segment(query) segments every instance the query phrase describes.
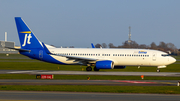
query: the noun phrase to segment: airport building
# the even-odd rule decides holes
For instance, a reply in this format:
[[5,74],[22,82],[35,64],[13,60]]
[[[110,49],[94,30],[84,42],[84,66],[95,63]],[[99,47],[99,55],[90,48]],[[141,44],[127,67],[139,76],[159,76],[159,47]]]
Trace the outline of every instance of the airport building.
[[13,49],[4,48],[6,47],[15,48],[15,42],[5,41],[0,41],[0,53],[8,53],[9,54],[13,53],[17,53],[19,52]]
[[4,47],[15,48],[19,48],[21,47],[16,47],[15,44],[15,42],[13,42],[7,41],[7,32],[5,32],[5,41],[0,41],[0,53],[4,53],[9,54],[13,53],[17,53],[19,52],[13,49],[9,49]]

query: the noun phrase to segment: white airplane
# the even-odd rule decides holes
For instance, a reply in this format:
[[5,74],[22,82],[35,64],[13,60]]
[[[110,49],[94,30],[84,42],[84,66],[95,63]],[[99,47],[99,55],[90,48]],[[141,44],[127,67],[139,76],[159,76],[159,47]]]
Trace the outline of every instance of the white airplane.
[[29,57],[32,58],[51,63],[69,65],[83,65],[87,66],[86,70],[88,71],[92,71],[92,67],[90,66],[94,66],[94,71],[98,71],[101,69],[123,69],[127,66],[139,66],[137,67],[144,66],[156,66],[157,68],[157,72],[160,72],[159,68],[165,68],[167,64],[168,65],[173,63],[176,62],[176,59],[170,56],[166,53],[161,51],[156,50],[144,49],[115,49],[95,48],[56,48],[39,41],[30,29],[22,19],[21,17],[15,17],[15,20],[19,37],[21,48],[17,49],[20,53],[21,54]]

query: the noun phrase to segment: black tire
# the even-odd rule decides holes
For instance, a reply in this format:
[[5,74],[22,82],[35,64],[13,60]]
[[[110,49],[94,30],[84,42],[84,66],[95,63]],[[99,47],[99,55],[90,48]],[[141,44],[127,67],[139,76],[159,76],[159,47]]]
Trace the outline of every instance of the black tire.
[[99,69],[98,69],[95,67],[94,66],[94,71],[99,71]]
[[160,71],[158,68],[157,70],[158,74]]
[[92,68],[90,66],[86,68],[86,71],[92,71]]

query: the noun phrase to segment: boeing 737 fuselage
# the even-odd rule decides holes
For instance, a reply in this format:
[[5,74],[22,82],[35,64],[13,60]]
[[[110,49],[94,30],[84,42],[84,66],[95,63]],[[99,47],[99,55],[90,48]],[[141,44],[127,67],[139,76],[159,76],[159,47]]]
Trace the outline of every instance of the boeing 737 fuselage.
[[101,69],[122,69],[126,67],[127,66],[139,66],[137,67],[144,66],[157,66],[159,72],[159,68],[165,68],[167,64],[168,65],[173,63],[177,60],[175,59],[164,52],[156,50],[144,49],[115,49],[95,48],[57,48],[47,45],[42,42],[40,42],[25,23],[20,17],[15,17],[16,24],[19,37],[21,46],[21,49],[15,49],[17,50],[22,54],[31,58],[37,59],[43,61],[52,63],[68,65],[85,65],[87,66],[86,70],[88,71],[92,71],[92,67],[90,66],[94,66],[94,71],[98,71]]

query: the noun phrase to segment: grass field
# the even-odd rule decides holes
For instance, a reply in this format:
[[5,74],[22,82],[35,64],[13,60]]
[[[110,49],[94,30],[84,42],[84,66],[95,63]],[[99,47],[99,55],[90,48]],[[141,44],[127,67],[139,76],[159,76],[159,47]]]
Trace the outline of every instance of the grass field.
[[106,86],[90,85],[86,86],[88,85],[35,85],[37,86],[29,85],[0,85],[0,90],[4,90],[25,91],[60,91],[77,92],[96,92],[113,93],[149,93],[166,94],[180,94],[180,87],[172,86]]

